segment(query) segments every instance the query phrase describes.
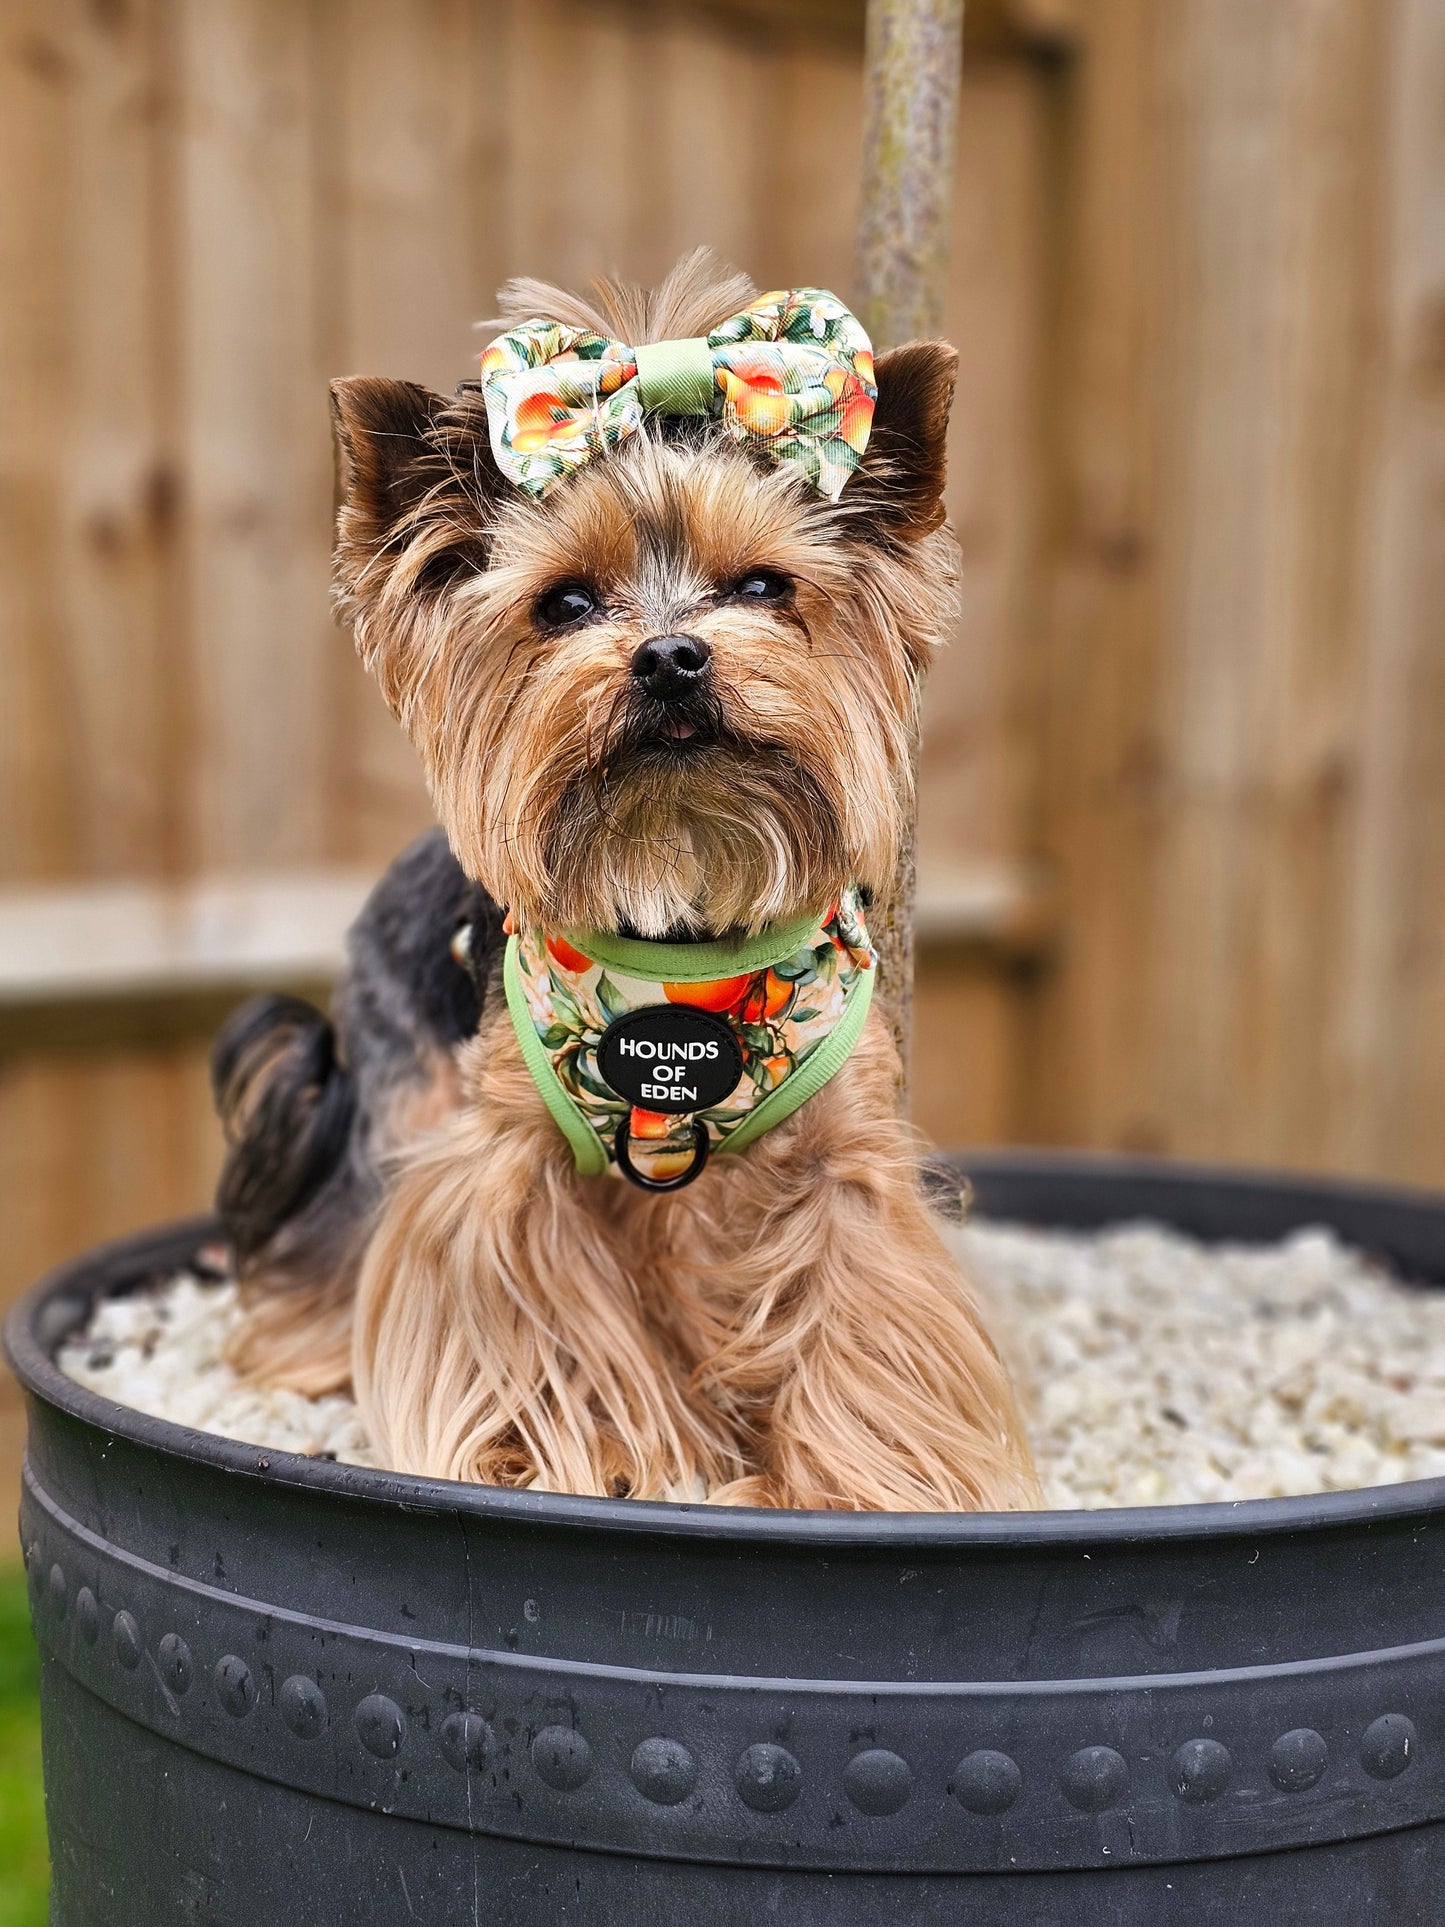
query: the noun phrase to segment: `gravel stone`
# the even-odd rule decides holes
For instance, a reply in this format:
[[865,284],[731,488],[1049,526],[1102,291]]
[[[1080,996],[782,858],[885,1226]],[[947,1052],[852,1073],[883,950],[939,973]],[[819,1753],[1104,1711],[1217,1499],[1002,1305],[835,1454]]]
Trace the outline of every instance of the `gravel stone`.
[[[1155,1225],[1131,1223],[1086,1236],[974,1221],[947,1234],[1021,1391],[1048,1506],[1084,1509],[1278,1497],[1445,1476],[1445,1292],[1412,1288],[1323,1230],[1305,1230],[1274,1246],[1207,1246]],[[103,1301],[91,1321],[59,1354],[59,1367],[77,1382],[135,1409],[252,1444],[360,1465],[374,1464],[352,1400],[261,1389],[238,1380],[222,1353],[241,1315],[234,1283],[214,1280],[210,1264],[204,1276],[188,1271],[153,1289]],[[674,1495],[697,1502],[700,1490]]]
[[975,1220],[949,1235],[1021,1390],[1048,1506],[1081,1508],[1273,1498],[1445,1476],[1445,1292],[1412,1288],[1323,1229],[1306,1229],[1277,1244],[1207,1246],[1156,1225],[1128,1223],[1091,1235],[1059,1233]]
[[241,1381],[224,1359],[223,1350],[241,1315],[236,1285],[183,1273],[155,1288],[104,1300],[97,1306],[89,1328],[61,1349],[56,1363],[74,1381],[120,1403],[179,1424],[259,1446],[362,1465],[374,1464],[352,1399],[335,1394],[313,1399],[292,1391],[261,1389]]

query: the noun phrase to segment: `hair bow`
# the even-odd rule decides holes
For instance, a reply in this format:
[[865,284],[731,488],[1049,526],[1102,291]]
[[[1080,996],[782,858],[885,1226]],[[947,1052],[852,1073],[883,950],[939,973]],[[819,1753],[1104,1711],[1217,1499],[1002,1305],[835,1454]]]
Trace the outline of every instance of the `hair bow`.
[[797,468],[827,499],[836,501],[867,446],[876,397],[871,343],[859,322],[832,293],[807,288],[769,292],[701,338],[631,347],[596,332],[537,318],[508,331],[483,351],[480,368],[492,446],[500,470],[527,493],[539,498],[558,480],[638,431],[646,413],[715,416],[736,441],[761,448],[777,463]]

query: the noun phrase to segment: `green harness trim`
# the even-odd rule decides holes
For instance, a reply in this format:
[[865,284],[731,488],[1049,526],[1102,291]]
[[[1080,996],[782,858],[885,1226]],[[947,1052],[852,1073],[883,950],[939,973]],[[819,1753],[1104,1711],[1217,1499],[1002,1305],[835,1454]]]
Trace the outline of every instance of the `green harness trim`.
[[612,933],[567,932],[567,943],[593,961],[626,975],[655,983],[696,983],[728,978],[765,969],[792,956],[820,926],[815,916],[806,916],[786,925],[772,927],[738,943],[719,941],[696,944],[671,944],[623,937]]
[[860,1037],[872,998],[876,972],[861,974],[846,1000],[844,1014],[834,1029],[783,1084],[759,1102],[744,1120],[719,1146],[719,1155],[741,1150],[786,1118],[820,1090],[842,1066]]
[[504,985],[508,1007],[525,1062],[549,1112],[573,1148],[576,1168],[585,1175],[600,1175],[606,1172],[610,1159],[607,1147],[565,1090],[540,1039],[528,1009],[519,969],[517,940],[514,935],[507,940],[504,959]]
[[[845,1063],[863,1030],[873,994],[876,959],[852,891],[826,918],[806,917],[737,943],[670,944],[623,938],[611,933],[573,932],[558,940],[536,930],[513,934],[505,947],[503,978],[508,1009],[527,1068],[584,1176],[620,1170],[649,1188],[668,1188],[700,1170],[709,1150],[719,1156],[744,1149],[818,1093]],[[734,1088],[693,1112],[678,1103],[639,1109],[601,1076],[597,1054],[611,1032],[640,1023],[644,1032],[659,1019],[715,1035],[744,1069]],[[646,1102],[673,1093],[644,1087]]]

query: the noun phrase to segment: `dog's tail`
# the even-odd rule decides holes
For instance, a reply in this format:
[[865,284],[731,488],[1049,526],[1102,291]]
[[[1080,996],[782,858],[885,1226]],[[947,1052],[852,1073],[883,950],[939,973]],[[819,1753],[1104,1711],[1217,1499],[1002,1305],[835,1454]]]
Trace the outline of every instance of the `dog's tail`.
[[336,1034],[330,1020],[314,1006],[294,996],[269,995],[251,998],[229,1017],[215,1039],[211,1055],[212,1090],[228,1148],[215,1198],[240,1268],[246,1270],[341,1171],[357,1115],[356,1081],[338,1059]]
[[216,1197],[247,1303],[248,1316],[227,1349],[229,1361],[240,1370],[314,1395],[344,1386],[349,1374],[349,1305],[374,1199],[375,1180],[359,1150],[362,1124],[356,1079],[340,1060],[336,1032],[325,1014],[298,997],[254,997],[232,1014],[215,1039],[211,1057],[212,1087],[227,1146]]
[[[391,1154],[445,1115],[458,1102],[454,1052],[477,1028],[486,981],[501,955],[501,912],[464,874],[437,831],[404,851],[374,890],[348,938],[348,966],[337,987],[331,1018],[297,996],[254,997],[226,1020],[211,1055],[212,1086],[227,1145],[216,1201],[235,1259],[247,1314],[227,1354],[238,1370],[315,1393],[343,1385],[348,1377],[350,1302],[367,1241],[384,1193]],[[470,944],[459,954],[456,937],[465,928]]]

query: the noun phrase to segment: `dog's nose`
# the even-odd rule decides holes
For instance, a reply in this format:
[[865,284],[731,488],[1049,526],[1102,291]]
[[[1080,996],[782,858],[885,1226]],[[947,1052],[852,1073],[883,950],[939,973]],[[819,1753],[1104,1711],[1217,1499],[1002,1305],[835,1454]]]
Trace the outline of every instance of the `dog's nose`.
[[648,639],[633,654],[630,671],[644,686],[649,694],[660,698],[681,695],[696,683],[711,656],[708,644],[700,638],[688,635],[674,635]]

